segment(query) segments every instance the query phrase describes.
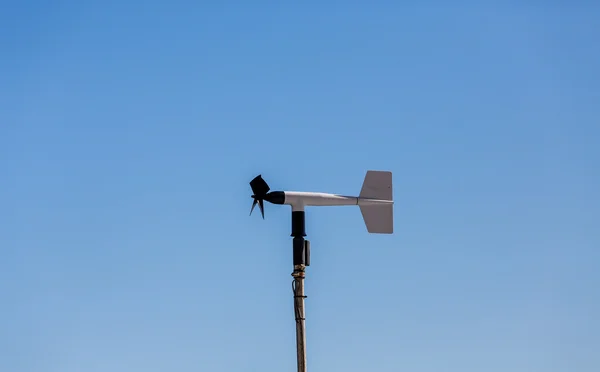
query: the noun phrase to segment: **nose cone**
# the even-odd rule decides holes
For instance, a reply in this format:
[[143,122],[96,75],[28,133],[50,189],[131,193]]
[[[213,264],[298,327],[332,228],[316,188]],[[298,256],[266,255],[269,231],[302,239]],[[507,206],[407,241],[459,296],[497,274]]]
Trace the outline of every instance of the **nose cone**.
[[264,180],[261,175],[259,175],[253,179],[250,183],[251,188],[254,194],[254,195],[262,197],[270,191],[270,189],[268,185]]
[[285,193],[282,191],[272,191],[274,192],[270,192],[265,195],[264,200],[265,200],[273,204],[284,204],[285,200]]

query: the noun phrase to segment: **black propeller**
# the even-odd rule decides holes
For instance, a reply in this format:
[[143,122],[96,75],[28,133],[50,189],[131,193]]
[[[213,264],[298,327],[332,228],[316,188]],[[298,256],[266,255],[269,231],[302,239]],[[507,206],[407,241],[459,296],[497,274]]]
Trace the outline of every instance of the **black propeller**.
[[256,176],[250,183],[251,188],[253,193],[252,197],[254,200],[251,209],[250,216],[254,209],[254,208],[258,203],[261,214],[264,220],[264,199],[270,190],[270,188],[260,175]]

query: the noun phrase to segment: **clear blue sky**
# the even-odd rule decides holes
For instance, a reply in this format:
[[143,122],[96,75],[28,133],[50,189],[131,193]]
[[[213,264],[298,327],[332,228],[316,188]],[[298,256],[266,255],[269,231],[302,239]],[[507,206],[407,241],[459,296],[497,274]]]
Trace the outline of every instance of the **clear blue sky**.
[[308,2],[303,5],[239,2],[228,3],[109,1],[58,2],[26,1],[3,5],[0,15],[0,296],[0,371],[13,372],[295,371],[295,343],[291,285],[292,267],[289,208],[267,205],[267,220],[248,216],[251,203],[248,181],[261,172],[272,188],[358,194],[366,169],[394,171],[395,235],[368,235],[357,208],[308,209],[307,232],[313,248],[307,283],[308,371],[596,372],[600,370],[600,47],[600,7],[591,5],[449,6],[413,7],[380,3]]

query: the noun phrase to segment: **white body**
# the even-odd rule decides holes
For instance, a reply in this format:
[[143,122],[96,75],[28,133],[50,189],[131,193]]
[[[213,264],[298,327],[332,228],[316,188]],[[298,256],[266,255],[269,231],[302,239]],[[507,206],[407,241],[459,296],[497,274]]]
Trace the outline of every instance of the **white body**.
[[293,211],[304,211],[304,207],[309,206],[342,206],[359,205],[367,229],[370,233],[393,234],[393,205],[392,180],[392,173],[387,171],[376,171],[370,170],[367,173],[359,196],[346,196],[328,193],[308,192],[284,191],[285,197],[284,204],[290,205]]
[[384,200],[352,196],[346,196],[328,193],[310,192],[284,191],[285,196],[285,200],[284,204],[290,205],[293,211],[303,211],[305,206],[329,206],[362,205],[366,206],[369,205],[388,205],[393,204],[393,200]]

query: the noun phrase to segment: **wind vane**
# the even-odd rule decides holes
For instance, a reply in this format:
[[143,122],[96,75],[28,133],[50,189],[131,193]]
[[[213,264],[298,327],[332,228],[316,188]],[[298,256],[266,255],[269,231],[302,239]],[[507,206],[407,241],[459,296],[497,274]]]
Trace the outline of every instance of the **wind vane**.
[[341,206],[358,205],[362,214],[368,233],[393,234],[393,208],[392,173],[388,171],[379,171],[369,170],[366,174],[359,196],[345,196],[336,194],[312,192],[284,191],[272,191],[260,174],[250,182],[253,200],[250,215],[258,203],[261,214],[264,220],[264,200],[273,204],[290,205],[292,210],[293,261],[294,269],[292,275],[294,279],[293,285],[296,328],[297,360],[298,372],[306,372],[306,342],[305,329],[304,290],[305,268],[310,265],[310,242],[304,239],[306,235],[305,228],[305,206]]

